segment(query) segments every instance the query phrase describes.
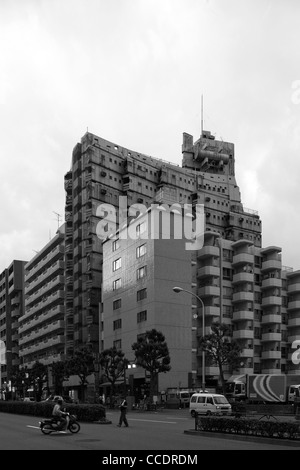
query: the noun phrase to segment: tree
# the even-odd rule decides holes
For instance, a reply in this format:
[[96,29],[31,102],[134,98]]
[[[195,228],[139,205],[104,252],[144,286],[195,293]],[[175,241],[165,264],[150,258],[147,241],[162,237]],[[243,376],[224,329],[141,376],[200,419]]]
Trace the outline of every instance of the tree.
[[80,378],[81,397],[81,401],[85,402],[85,387],[88,383],[87,377],[94,372],[94,355],[90,349],[85,347],[75,352],[74,356],[68,360],[66,364],[66,368],[67,374],[72,375],[76,375]]
[[58,361],[53,363],[51,367],[52,369],[52,374],[54,386],[54,393],[57,395],[63,395],[63,382],[69,378],[69,373],[67,369],[67,363],[62,361]]
[[40,401],[42,397],[44,384],[47,380],[48,372],[47,366],[43,364],[38,361],[36,361],[33,366],[29,371],[29,373],[30,379],[33,385],[35,396],[36,401]]
[[99,358],[99,362],[104,372],[106,379],[111,383],[110,396],[110,402],[112,406],[112,398],[115,393],[115,387],[116,382],[120,377],[124,376],[125,368],[128,364],[128,360],[124,357],[124,353],[120,350],[114,347],[112,347],[102,351]]
[[226,384],[224,376],[224,366],[228,365],[233,371],[239,367],[241,348],[237,342],[229,338],[230,331],[228,325],[217,322],[214,322],[211,326],[212,333],[202,337],[199,343],[199,348],[205,352],[210,359],[212,364],[217,365],[219,369],[220,377],[223,393],[226,394]]
[[159,373],[165,373],[171,370],[169,352],[165,337],[162,332],[157,331],[156,328],[148,331],[142,336],[138,337],[137,342],[132,345],[132,349],[134,350],[137,364],[144,368],[150,375],[150,387],[149,394],[150,402],[153,402],[153,396],[158,394],[158,377]]
[[21,368],[20,369],[18,365],[16,365],[12,367],[10,376],[11,380],[12,386],[16,389],[17,395],[22,396],[24,399],[24,395],[27,390],[30,386],[29,372],[27,368],[28,367]]

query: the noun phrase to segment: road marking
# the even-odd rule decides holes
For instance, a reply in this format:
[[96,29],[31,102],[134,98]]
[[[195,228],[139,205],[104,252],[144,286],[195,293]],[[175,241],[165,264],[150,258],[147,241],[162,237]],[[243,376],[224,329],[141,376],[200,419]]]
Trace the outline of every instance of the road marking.
[[171,424],[177,424],[176,422],[172,421],[162,421],[158,420],[142,419],[136,419],[128,418],[128,421],[135,421],[152,422],[158,423]]

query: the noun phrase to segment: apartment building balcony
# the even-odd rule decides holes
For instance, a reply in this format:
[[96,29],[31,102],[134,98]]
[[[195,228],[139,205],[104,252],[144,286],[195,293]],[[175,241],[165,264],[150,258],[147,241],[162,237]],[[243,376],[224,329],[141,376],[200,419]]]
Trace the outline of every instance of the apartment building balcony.
[[44,365],[50,365],[56,362],[63,361],[63,354],[57,353],[58,354],[53,354],[45,356],[42,361]]
[[50,309],[47,310],[40,314],[39,314],[37,318],[34,318],[34,317],[30,319],[31,315],[27,315],[28,320],[26,320],[23,316],[22,319],[22,323],[20,323],[19,330],[20,333],[23,333],[28,330],[36,327],[49,320],[54,318],[59,315],[59,316],[63,316],[64,314],[65,308],[64,310],[64,305],[56,305]]
[[281,351],[273,351],[269,350],[271,351],[262,351],[261,356],[261,357],[263,360],[267,359],[274,360],[281,359]]
[[281,370],[279,364],[278,367],[269,366],[271,367],[269,368],[265,366],[262,369],[261,373],[263,374],[276,375],[281,374]]
[[26,344],[39,339],[42,337],[48,336],[49,334],[53,334],[53,332],[57,331],[57,333],[63,333],[65,326],[65,324],[63,320],[59,320],[57,321],[52,323],[47,325],[47,324],[37,330],[32,331],[25,336],[21,337],[19,341],[20,346],[24,346]]
[[33,294],[27,297],[26,301],[26,305],[28,306],[35,302],[40,298],[44,299],[48,294],[56,288],[61,287],[64,285],[64,277],[60,275],[58,275],[50,281],[40,287],[38,291],[37,291]]
[[246,358],[244,357],[251,358],[252,358],[254,354],[254,352],[252,348],[243,348],[240,352],[240,357]]
[[19,294],[11,299],[11,306],[15,306],[20,304],[22,301],[21,297],[21,293],[19,293]]
[[281,288],[282,286],[282,280],[277,278],[266,278],[268,279],[263,279],[261,284],[261,288],[263,289],[275,287],[277,288]]
[[281,351],[275,351],[269,350],[267,351],[262,351],[261,355],[261,359],[266,360],[276,360],[281,359]]
[[[206,326],[204,330],[204,335],[208,335],[212,333],[212,331],[210,327],[211,326]],[[203,336],[202,327],[198,327],[197,330],[197,336],[201,337]]]
[[266,314],[262,315],[261,323],[262,325],[267,324],[281,324],[282,320],[282,319],[281,315],[275,314]]
[[216,266],[204,266],[200,268],[199,268],[197,272],[197,276],[198,278],[214,276],[215,277],[219,277],[220,275],[220,268]]
[[233,275],[232,284],[236,284],[248,282],[246,283],[252,283],[254,282],[254,278],[253,273],[242,272]]
[[234,311],[232,321],[236,322],[241,321],[249,320],[253,320],[254,316],[254,315],[253,311],[244,310],[240,310],[238,311]]
[[298,377],[299,373],[299,367],[298,369],[299,365],[298,367],[297,365],[295,369],[289,369],[288,374],[288,376],[292,376],[297,375]]
[[300,335],[300,334],[297,335],[293,334],[291,334],[295,332],[294,331],[291,333],[289,334],[288,335],[287,339],[288,343],[292,343],[291,344],[295,341],[299,341]]
[[288,322],[287,326],[288,328],[292,327],[296,327],[299,326],[300,328],[300,318],[291,318],[287,320],[289,321]]
[[300,299],[298,300],[291,301],[288,303],[287,310],[297,310],[299,309],[300,311]]
[[298,282],[292,284],[288,284],[287,288],[287,292],[290,294],[295,293],[300,293],[300,283]]
[[200,298],[205,297],[211,297],[209,296],[215,297],[219,297],[220,293],[220,289],[219,286],[216,286],[210,285],[208,286],[204,286],[199,288],[198,291],[198,295]]
[[232,300],[233,303],[244,302],[253,302],[254,298],[254,294],[253,292],[249,292],[241,291],[242,292],[237,292],[233,293]]
[[30,282],[30,279],[34,276],[40,271],[44,271],[44,270],[55,262],[58,258],[63,256],[64,254],[64,247],[60,245],[59,245],[54,248],[53,248],[51,252],[44,256],[44,258],[31,268],[25,273],[25,282]]
[[[220,307],[216,306],[204,306],[205,317],[218,317],[220,314]],[[202,310],[200,307],[198,310],[198,314],[201,319],[202,312]]]
[[241,253],[233,255],[232,264],[234,266],[246,264],[252,264],[252,266],[254,262],[254,258],[252,254],[244,253]]
[[280,342],[282,337],[281,334],[281,332],[270,332],[266,333],[262,333],[261,340],[263,342]]
[[232,335],[233,339],[237,339],[235,340],[242,339],[252,339],[254,338],[254,334],[253,330],[249,329],[245,329],[241,330],[234,330]]
[[262,307],[277,306],[281,306],[282,304],[282,300],[281,296],[277,296],[269,295],[271,296],[262,297],[262,301],[261,303]]
[[13,333],[11,337],[11,338],[13,342],[18,341],[19,341],[20,336],[19,333]]
[[270,260],[262,261],[261,271],[277,270],[281,270],[282,264],[281,260],[280,259],[276,260],[277,259],[272,259]]
[[11,318],[13,319],[17,319],[21,316],[21,312],[19,308],[15,308],[15,309],[11,311]]
[[198,252],[197,257],[199,259],[203,259],[209,257],[219,257],[219,247],[211,245],[206,245]]

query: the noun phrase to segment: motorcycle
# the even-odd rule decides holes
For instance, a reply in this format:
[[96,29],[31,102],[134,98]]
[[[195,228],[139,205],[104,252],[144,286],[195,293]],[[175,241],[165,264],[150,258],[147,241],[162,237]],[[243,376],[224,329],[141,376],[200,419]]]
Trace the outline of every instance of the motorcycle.
[[[54,432],[61,432],[64,426],[60,422],[60,421],[55,418],[50,418],[52,419],[44,419],[43,421],[39,422],[40,428],[42,433],[47,435]],[[76,415],[73,415],[68,413],[69,421],[68,427],[67,430],[68,430],[73,434],[78,433],[80,430],[80,424],[78,423]]]

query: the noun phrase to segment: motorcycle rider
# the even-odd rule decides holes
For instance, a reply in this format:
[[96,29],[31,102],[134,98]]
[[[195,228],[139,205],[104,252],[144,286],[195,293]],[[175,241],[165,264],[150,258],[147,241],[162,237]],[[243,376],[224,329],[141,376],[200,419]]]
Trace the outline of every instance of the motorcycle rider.
[[52,412],[52,416],[59,420],[60,422],[61,427],[63,431],[67,431],[69,423],[69,417],[68,413],[67,413],[62,410],[63,401],[60,397],[60,399],[58,399],[54,407]]

